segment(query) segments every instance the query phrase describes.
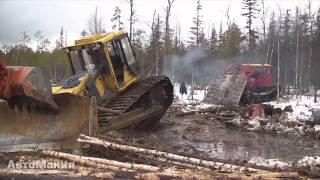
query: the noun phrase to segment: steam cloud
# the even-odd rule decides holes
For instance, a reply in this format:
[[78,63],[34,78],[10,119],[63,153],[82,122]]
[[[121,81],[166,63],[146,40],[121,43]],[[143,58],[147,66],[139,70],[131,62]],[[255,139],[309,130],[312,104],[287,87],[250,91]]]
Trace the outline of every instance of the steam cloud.
[[167,66],[165,69],[166,70],[165,74],[170,77],[172,81],[176,82],[180,82],[185,81],[183,82],[191,83],[192,79],[192,75],[193,73],[193,78],[196,84],[207,84],[218,77],[218,76],[222,74],[224,69],[226,65],[231,64],[242,64],[249,63],[247,64],[261,63],[265,63],[265,57],[262,55],[256,52],[244,54],[241,54],[235,57],[229,58],[221,58],[213,56],[209,56],[205,49],[194,49],[181,56],[169,56]]

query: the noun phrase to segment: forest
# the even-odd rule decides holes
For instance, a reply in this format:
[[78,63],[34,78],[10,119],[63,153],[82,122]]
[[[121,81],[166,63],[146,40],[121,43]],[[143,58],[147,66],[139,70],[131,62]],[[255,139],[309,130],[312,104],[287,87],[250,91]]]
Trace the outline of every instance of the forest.
[[[320,0],[314,0],[110,0],[62,0],[24,1],[0,0],[0,45],[0,179],[82,179],[309,179],[320,179],[320,70]],[[22,13],[21,17],[13,16],[17,12]],[[31,66],[40,68],[25,68]]]
[[[189,29],[190,37],[186,39],[181,39],[181,28],[171,24],[170,18],[175,4],[175,0],[167,0],[164,12],[153,11],[150,33],[136,26],[135,0],[130,0],[123,2],[129,4],[130,17],[123,17],[121,13],[122,9],[118,6],[114,7],[113,17],[108,22],[113,25],[113,30],[122,30],[125,23],[129,23],[129,29],[124,29],[128,34],[140,65],[142,76],[170,74],[177,64],[170,62],[179,57],[183,57],[196,49],[201,49],[203,60],[214,65],[214,61],[223,61],[227,63],[237,63],[241,62],[252,63],[265,63],[272,64],[274,76],[283,88],[291,87],[299,91],[304,91],[310,88],[319,88],[320,84],[318,67],[320,69],[320,7],[314,12],[314,8],[310,0],[300,7],[296,7],[294,12],[290,9],[279,9],[275,11],[270,11],[263,0],[242,0],[242,18],[246,18],[246,25],[244,29],[240,29],[239,25],[230,14],[230,7],[225,10],[225,16],[223,20],[227,25],[226,29],[222,24],[210,26],[210,33],[204,28],[204,24],[211,23],[203,21],[202,9],[205,4],[200,0],[194,1],[194,16],[191,20],[193,25]],[[25,31],[21,33],[21,39],[16,45],[4,45],[1,51],[8,65],[21,65],[40,66],[48,72],[53,82],[57,82],[65,77],[68,72],[63,48],[66,44],[66,33],[61,26],[59,37],[55,42],[51,42],[42,34],[40,30],[32,35]],[[104,17],[98,14],[98,6],[85,24],[86,28],[78,31],[81,36],[106,32],[103,22]],[[30,48],[30,41],[36,42],[36,48]],[[55,48],[50,50],[50,44],[55,44]],[[192,65],[196,65],[202,61],[195,61]]]

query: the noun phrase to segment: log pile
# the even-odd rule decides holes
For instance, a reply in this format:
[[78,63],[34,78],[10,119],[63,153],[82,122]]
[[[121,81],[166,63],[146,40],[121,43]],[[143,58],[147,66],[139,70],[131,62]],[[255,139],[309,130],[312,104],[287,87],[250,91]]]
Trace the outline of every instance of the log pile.
[[229,171],[250,172],[262,172],[262,170],[253,168],[249,168],[241,166],[234,165],[217,162],[211,161],[195,158],[178,155],[162,151],[147,149],[139,147],[124,145],[119,144],[93,137],[91,137],[81,134],[79,139],[78,140],[79,142],[97,145],[103,146],[107,148],[115,149],[123,151],[127,151],[140,154],[145,155],[145,157],[151,158],[153,160],[157,160],[161,159],[161,161],[164,161],[173,164],[183,164],[183,166],[187,166],[194,165],[194,167],[199,167],[213,170],[217,170],[231,172]]

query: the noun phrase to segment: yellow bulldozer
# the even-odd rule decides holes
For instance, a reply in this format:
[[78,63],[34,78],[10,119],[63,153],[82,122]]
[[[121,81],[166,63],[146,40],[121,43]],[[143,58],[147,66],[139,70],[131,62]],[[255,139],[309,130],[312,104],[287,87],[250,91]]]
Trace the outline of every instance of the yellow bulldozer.
[[[127,34],[122,31],[87,36],[75,41],[75,45],[66,47],[65,50],[71,74],[60,82],[52,85],[48,84],[49,80],[48,76],[37,67],[6,67],[5,75],[1,75],[1,66],[0,70],[0,114],[0,151],[11,151],[50,148],[59,148],[71,145],[80,133],[87,130],[93,115],[97,126],[96,133],[102,133],[113,130],[117,130],[126,128],[150,130],[163,116],[173,101],[173,87],[169,79],[165,76],[159,76],[144,78],[139,77],[139,67],[137,62]],[[3,86],[1,91],[1,79]]]

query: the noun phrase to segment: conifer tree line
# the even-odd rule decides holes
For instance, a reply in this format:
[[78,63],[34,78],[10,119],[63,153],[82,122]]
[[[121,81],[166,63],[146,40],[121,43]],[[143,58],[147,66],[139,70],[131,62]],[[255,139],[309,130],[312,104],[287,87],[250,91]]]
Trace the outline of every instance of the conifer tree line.
[[[127,32],[141,68],[142,76],[148,76],[165,74],[170,68],[170,62],[173,56],[181,56],[196,48],[204,49],[211,62],[220,59],[232,64],[235,57],[242,57],[246,63],[265,63],[272,64],[276,79],[279,71],[279,83],[284,90],[290,87],[300,91],[307,90],[311,87],[320,88],[320,33],[320,7],[313,7],[311,0],[305,2],[303,6],[297,7],[293,10],[284,8],[271,11],[265,5],[264,0],[242,0],[241,15],[246,21],[245,29],[240,29],[239,25],[230,14],[230,5],[225,11],[225,17],[219,25],[204,21],[202,9],[205,4],[202,0],[194,1],[192,24],[188,32],[181,32],[181,21],[174,25],[171,20],[172,10],[179,7],[175,7],[175,0],[167,0],[162,11],[155,10],[151,15],[152,19],[149,30],[139,28],[137,21],[142,21],[136,17],[135,0],[126,0],[130,9],[122,9],[121,5],[110,9],[114,12],[111,19],[106,19],[95,9],[83,29],[78,31],[81,36],[107,32],[105,28],[108,23],[113,30],[120,30],[127,26]],[[15,46],[4,46],[2,50],[9,65],[39,65],[47,69],[51,77],[56,81],[64,77],[67,70],[63,68],[65,64],[62,48],[66,45],[66,31],[61,27],[60,32],[53,51],[49,51],[50,41],[42,35],[40,30],[32,36],[25,32],[21,32],[21,41]],[[36,50],[32,50],[29,46],[31,39],[37,44]],[[129,17],[123,16],[123,11],[129,11]],[[191,35],[186,39],[182,39],[182,34]]]
[[[50,77],[53,83],[57,83],[57,82],[65,77],[68,72],[66,66],[67,66],[64,53],[62,49],[66,44],[65,38],[66,38],[64,29],[61,27],[58,38],[56,40],[54,45],[54,49],[52,51],[50,46],[52,43],[43,34],[40,30],[36,31],[33,35],[29,35],[26,31],[21,32],[21,38],[17,44],[13,45],[4,45],[0,51],[0,55],[4,55],[5,62],[7,65],[20,66],[18,65],[27,66],[36,66],[41,67],[46,70]],[[37,47],[31,47],[32,42]]]

